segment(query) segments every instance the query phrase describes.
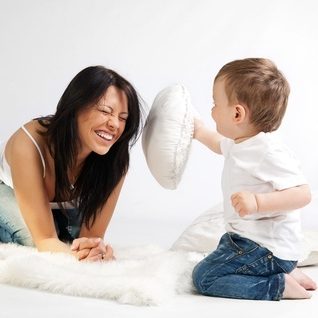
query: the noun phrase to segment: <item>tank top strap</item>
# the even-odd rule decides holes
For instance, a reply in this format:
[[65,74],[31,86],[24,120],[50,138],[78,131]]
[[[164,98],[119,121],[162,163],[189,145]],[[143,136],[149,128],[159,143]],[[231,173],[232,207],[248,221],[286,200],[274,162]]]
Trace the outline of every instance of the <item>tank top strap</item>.
[[31,140],[37,149],[39,153],[42,163],[43,167],[43,178],[45,178],[45,175],[46,167],[44,158],[39,146],[38,145],[34,138],[33,137],[29,132],[24,126],[21,126],[22,129]]

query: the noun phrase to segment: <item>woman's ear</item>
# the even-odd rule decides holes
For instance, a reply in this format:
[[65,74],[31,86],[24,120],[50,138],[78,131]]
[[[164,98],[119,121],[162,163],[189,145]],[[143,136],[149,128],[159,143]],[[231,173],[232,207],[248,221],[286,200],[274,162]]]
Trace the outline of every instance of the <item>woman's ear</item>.
[[234,118],[233,118],[236,124],[242,123],[246,118],[247,114],[245,107],[239,104],[235,105],[234,106]]

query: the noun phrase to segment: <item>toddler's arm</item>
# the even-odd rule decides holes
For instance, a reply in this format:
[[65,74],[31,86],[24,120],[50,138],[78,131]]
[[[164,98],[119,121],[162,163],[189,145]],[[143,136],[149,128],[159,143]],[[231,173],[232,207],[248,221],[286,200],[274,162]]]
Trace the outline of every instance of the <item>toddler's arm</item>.
[[254,213],[259,212],[257,213],[280,212],[289,211],[301,208],[310,203],[311,199],[311,193],[308,185],[302,185],[282,190],[268,193],[252,193],[247,191],[237,192],[231,196],[232,204],[236,212],[238,212],[241,217]]
[[213,151],[219,154],[221,154],[220,142],[224,137],[206,126],[203,121],[197,118],[195,118],[194,123],[194,135],[193,137]]

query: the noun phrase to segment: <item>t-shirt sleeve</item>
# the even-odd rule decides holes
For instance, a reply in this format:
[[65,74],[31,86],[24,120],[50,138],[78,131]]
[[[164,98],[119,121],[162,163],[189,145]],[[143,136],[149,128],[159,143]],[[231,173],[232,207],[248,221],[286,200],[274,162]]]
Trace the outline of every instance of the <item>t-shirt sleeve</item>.
[[308,182],[302,172],[301,167],[299,162],[291,151],[286,147],[278,147],[272,149],[266,154],[258,167],[255,172],[255,176],[267,182],[271,183],[276,190],[281,190],[305,184]]

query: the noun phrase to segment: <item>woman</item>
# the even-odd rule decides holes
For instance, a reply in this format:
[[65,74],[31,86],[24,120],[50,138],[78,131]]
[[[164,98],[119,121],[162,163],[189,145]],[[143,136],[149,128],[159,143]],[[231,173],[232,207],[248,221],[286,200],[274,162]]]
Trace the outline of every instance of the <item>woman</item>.
[[94,261],[104,259],[108,260],[113,258],[113,249],[102,241],[111,218],[122,187],[129,164],[129,149],[139,137],[141,128],[141,107],[136,91],[128,81],[113,71],[100,66],[93,66],[82,70],[70,83],[61,97],[54,115],[38,118],[30,121],[15,132],[5,144],[0,145],[0,242],[12,242],[27,246],[36,246],[39,251],[63,252],[72,253],[80,260],[89,260]]

